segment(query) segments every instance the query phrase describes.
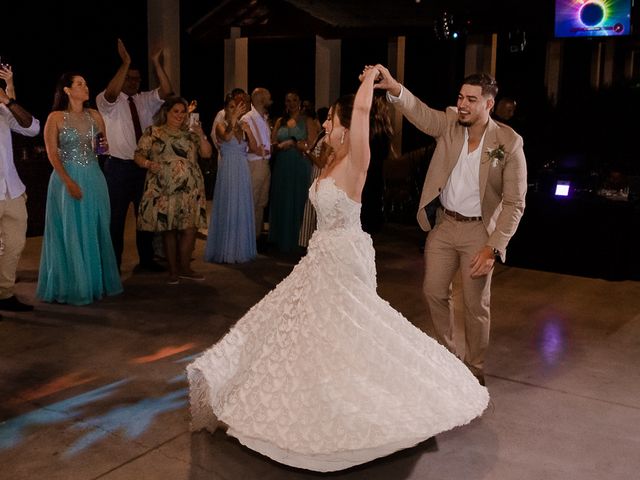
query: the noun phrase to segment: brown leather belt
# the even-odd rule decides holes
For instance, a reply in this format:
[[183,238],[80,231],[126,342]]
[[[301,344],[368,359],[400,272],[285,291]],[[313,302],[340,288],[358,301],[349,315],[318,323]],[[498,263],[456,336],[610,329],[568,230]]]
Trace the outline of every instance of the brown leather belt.
[[445,214],[453,218],[457,221],[464,222],[481,221],[482,217],[478,216],[474,217],[469,217],[462,215],[457,212],[449,210],[443,207],[443,210]]

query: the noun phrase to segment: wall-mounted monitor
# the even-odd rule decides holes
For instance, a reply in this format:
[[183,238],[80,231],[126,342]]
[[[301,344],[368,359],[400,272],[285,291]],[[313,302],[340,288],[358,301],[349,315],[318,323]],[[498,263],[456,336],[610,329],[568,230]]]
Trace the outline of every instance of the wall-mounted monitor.
[[560,38],[583,37],[621,36],[631,34],[631,0],[555,0],[555,36]]

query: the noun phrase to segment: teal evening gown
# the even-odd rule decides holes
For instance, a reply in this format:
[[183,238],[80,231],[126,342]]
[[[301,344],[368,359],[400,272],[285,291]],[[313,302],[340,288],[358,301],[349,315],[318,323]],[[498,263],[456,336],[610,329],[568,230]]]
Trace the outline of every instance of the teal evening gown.
[[[270,189],[269,218],[269,241],[275,245],[280,252],[290,252],[298,247],[298,238],[311,179],[311,162],[296,147],[278,152],[275,160]],[[306,119],[301,115],[295,126],[289,128],[284,121],[277,133],[277,141],[281,142],[291,138],[297,141],[307,139]]]
[[56,172],[52,172],[48,187],[44,234],[36,296],[43,301],[80,305],[88,304],[107,295],[119,294],[123,289],[110,235],[110,208],[107,186],[96,155],[92,147],[92,140],[98,131],[97,125],[88,111],[78,117],[73,119],[68,112],[64,112],[64,123],[59,135],[58,153],[66,172],[79,186],[82,192],[82,198],[77,200],[70,196],[64,183]]

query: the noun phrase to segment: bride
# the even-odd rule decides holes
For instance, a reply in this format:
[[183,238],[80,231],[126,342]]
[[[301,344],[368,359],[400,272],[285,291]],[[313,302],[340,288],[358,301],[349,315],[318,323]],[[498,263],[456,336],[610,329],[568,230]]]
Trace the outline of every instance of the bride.
[[318,226],[309,243],[308,252],[288,277],[245,314],[223,338],[187,367],[193,431],[205,428],[212,432],[221,424],[244,445],[283,464],[316,471],[336,471],[354,466],[414,445],[441,432],[466,424],[483,412],[488,402],[488,392],[455,356],[417,328],[377,295],[374,255],[371,238],[360,227],[360,200],[370,158],[369,135],[374,82],[379,73],[374,67],[366,67],[356,96],[341,97],[332,107],[330,119],[325,122],[326,142],[333,150],[328,162],[308,192],[317,213]]

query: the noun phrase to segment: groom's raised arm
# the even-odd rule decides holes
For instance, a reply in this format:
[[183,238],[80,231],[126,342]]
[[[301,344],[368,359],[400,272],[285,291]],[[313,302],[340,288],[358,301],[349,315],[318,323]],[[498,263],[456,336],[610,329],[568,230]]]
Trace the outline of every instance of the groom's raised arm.
[[386,90],[389,103],[393,104],[408,120],[420,130],[433,137],[437,137],[441,136],[445,133],[447,126],[446,116],[445,112],[439,111],[431,108],[412,94],[408,89],[395,80],[386,67],[379,65],[375,65],[381,76],[380,81],[376,83],[375,88]]

